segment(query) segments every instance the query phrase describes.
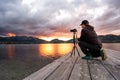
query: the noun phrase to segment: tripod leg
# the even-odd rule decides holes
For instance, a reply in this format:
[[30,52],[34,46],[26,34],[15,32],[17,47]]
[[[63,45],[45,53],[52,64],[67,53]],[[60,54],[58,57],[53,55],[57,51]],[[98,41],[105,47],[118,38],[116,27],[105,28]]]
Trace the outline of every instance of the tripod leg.
[[71,58],[72,56],[72,51],[70,56]]
[[80,55],[78,48],[76,46],[76,50],[77,50],[79,57]]
[[75,55],[75,46],[74,48],[74,57]]
[[74,50],[74,46],[71,53],[71,58]]

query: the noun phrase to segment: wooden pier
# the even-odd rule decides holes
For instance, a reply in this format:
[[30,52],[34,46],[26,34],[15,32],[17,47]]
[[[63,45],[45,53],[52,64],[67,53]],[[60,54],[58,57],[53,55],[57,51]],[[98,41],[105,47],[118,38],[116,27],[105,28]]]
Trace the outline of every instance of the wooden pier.
[[[101,59],[87,60],[82,60],[81,57],[77,56],[77,52],[75,56],[70,57],[70,54],[68,54],[58,59],[51,63],[34,73],[22,80],[120,80],[120,53],[119,51],[115,51],[110,49],[105,49],[107,53],[108,57],[106,61],[102,61]],[[83,57],[83,54],[80,50],[80,52]]]

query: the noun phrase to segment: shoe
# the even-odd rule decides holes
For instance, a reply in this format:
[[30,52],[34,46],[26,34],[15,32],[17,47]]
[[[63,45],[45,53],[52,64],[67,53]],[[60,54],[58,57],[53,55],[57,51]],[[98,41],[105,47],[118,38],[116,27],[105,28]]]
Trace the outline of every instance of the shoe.
[[92,60],[94,58],[91,56],[85,56],[81,58],[87,60]]
[[107,57],[106,53],[104,49],[101,49],[100,53],[102,60],[106,60],[107,58]]

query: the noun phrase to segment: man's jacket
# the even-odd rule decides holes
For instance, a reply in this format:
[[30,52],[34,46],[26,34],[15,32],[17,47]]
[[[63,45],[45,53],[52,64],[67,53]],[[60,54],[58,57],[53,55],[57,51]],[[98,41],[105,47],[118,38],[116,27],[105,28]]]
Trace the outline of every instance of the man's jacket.
[[97,35],[94,29],[95,28],[89,25],[88,26],[82,29],[80,38],[77,40],[82,41],[83,41],[93,45],[96,45],[100,47],[101,49],[102,45],[102,44]]

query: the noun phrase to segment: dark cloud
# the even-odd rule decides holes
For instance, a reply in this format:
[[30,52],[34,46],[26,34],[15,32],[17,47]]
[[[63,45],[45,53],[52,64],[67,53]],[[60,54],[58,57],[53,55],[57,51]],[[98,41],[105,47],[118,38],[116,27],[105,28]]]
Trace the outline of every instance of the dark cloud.
[[[120,30],[120,24],[119,22],[120,20],[120,5],[118,5],[120,2],[119,0],[106,0],[105,2],[107,3],[104,3],[108,6],[108,10],[107,8],[106,10],[103,15],[102,15],[96,19],[96,23],[98,23],[97,27],[98,25],[99,27],[98,26],[97,30],[102,33],[103,32],[105,34],[116,34],[111,32],[113,32]],[[116,33],[119,34],[120,34],[120,31],[118,32]]]
[[120,22],[119,24],[120,18],[120,4],[119,6],[120,1],[118,0],[105,0],[107,1],[101,0],[94,0],[90,1],[80,0],[62,0],[58,1],[48,0],[37,0],[39,1],[31,0],[7,0],[1,0],[0,3],[0,35],[4,35],[10,32],[14,33],[18,35],[22,35],[41,36],[45,36],[60,35],[61,32],[61,36],[67,35],[70,33],[69,30],[79,25],[80,23],[83,19],[88,19],[95,27],[96,25],[96,29],[99,33],[100,34],[102,33],[107,34],[107,32],[109,33],[112,31],[120,29]]
[[105,1],[107,5],[108,4],[111,9],[113,7],[117,9],[120,8],[120,0],[107,0]]

